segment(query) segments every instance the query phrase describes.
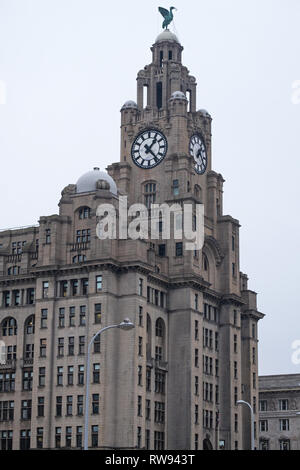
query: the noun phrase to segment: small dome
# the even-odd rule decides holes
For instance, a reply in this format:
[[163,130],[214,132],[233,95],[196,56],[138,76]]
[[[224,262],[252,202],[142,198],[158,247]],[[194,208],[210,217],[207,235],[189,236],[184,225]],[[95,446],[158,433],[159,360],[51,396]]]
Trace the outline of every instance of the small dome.
[[130,100],[128,102],[127,100],[121,109],[123,110],[124,109],[137,109],[137,105],[134,101]]
[[100,188],[97,184],[99,180],[108,182],[110,192],[117,195],[117,187],[113,179],[105,172],[96,167],[93,171],[90,171],[81,176],[78,180],[76,184],[76,193],[83,193],[95,191]]
[[187,101],[187,99],[184,93],[180,91],[175,91],[171,96],[170,100],[177,99],[182,99]]
[[178,43],[179,43],[179,41],[176,35],[169,30],[167,29],[166,29],[161,33],[160,33],[158,37],[157,37],[155,42],[158,43],[164,41],[174,41]]
[[205,116],[207,117],[211,117],[211,116],[208,111],[204,109],[201,109],[197,112],[199,112]]

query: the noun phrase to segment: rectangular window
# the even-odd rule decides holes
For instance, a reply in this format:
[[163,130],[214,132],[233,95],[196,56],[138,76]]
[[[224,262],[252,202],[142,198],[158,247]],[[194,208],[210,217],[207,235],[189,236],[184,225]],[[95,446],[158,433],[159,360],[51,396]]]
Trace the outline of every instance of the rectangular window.
[[84,401],[83,400],[83,395],[78,395],[77,398],[77,415],[79,416],[83,416],[83,405]]
[[65,308],[59,308],[59,312],[58,325],[59,328],[64,328],[65,326]]
[[88,278],[87,280],[86,278],[81,280],[81,285],[82,295],[87,295],[88,293],[88,289],[89,283]]
[[198,404],[195,404],[195,424],[198,424],[199,414],[199,408]]
[[157,370],[155,372],[155,393],[165,394],[165,372]]
[[155,423],[159,423],[163,424],[165,421],[165,403],[163,402],[157,402],[156,400],[155,404],[155,408],[154,419]]
[[280,431],[289,431],[289,419],[280,419],[279,422],[279,427]]
[[68,340],[68,354],[69,356],[73,356],[74,354],[74,342],[75,338],[73,337],[69,337]]
[[97,448],[98,446],[98,436],[99,430],[98,425],[93,425],[91,430],[92,444],[92,448]]
[[93,394],[92,397],[92,414],[97,415],[99,414],[99,394]]
[[39,370],[38,383],[39,387],[44,387],[45,385],[46,368],[44,367],[40,367]]
[[50,229],[46,229],[45,234],[45,243],[47,244],[51,244],[51,231]]
[[102,275],[98,275],[97,277],[96,275],[96,292],[101,292],[102,290],[102,284],[103,278],[102,280]]
[[290,450],[290,440],[286,439],[281,439],[279,442],[279,446],[280,450]]
[[47,345],[47,341],[44,337],[44,339],[40,339],[40,356],[41,358],[45,358],[46,356],[46,349]]
[[74,367],[72,366],[68,366],[67,379],[67,385],[69,386],[74,384]]
[[238,362],[234,361],[234,379],[237,379],[238,374],[237,363]]
[[138,396],[137,409],[137,416],[142,416],[142,396]]
[[71,283],[71,290],[72,296],[75,296],[79,294],[79,285],[78,280],[72,280]]
[[76,429],[76,447],[79,449],[83,448],[82,447],[82,426],[77,426]]
[[85,353],[85,336],[80,336],[79,339],[79,347],[78,354],[80,355],[84,355]]
[[67,396],[66,415],[68,416],[72,416],[73,408],[73,397],[71,396]]
[[44,281],[42,285],[42,297],[44,298],[48,298],[49,290],[49,283],[48,281]]
[[195,310],[199,311],[198,310],[198,305],[199,307],[198,302],[198,294],[195,294],[194,301],[195,306]]
[[26,450],[30,449],[30,445],[31,431],[29,430],[21,430],[20,433],[20,450]]
[[143,280],[141,277],[139,280],[139,289],[138,291],[140,296],[143,296]]
[[78,385],[84,385],[84,365],[79,365],[78,368]]
[[141,337],[139,337],[138,342],[138,355],[141,356],[143,355],[143,338]]
[[57,417],[61,417],[62,415],[62,396],[57,396],[56,399],[56,415]]
[[172,185],[173,190],[173,194],[174,196],[178,196],[179,194],[179,180],[177,179],[175,180],[173,180],[173,187]]
[[147,399],[146,400],[145,415],[145,419],[147,420],[151,420],[151,400]]
[[99,334],[94,341],[94,354],[96,353],[100,353],[101,351],[101,339]]
[[[31,371],[23,371],[22,383],[22,387],[23,391],[31,391],[32,389],[33,372]],[[9,380],[9,383],[10,387],[8,387],[6,386],[4,390],[7,391],[13,391],[11,390],[7,390],[7,388],[11,388],[12,382],[11,384],[11,380]],[[15,379],[15,375],[14,373],[13,380],[13,389],[14,391]]]
[[268,421],[266,420],[260,420],[259,423],[259,428],[260,432],[268,432]]
[[166,255],[166,245],[164,244],[160,244],[158,247],[158,255],[161,257],[165,257]]
[[47,322],[48,314],[48,310],[46,309],[42,309],[41,312],[41,323],[40,327],[43,328],[47,328]]
[[58,357],[63,357],[64,355],[64,338],[58,338]]
[[146,372],[146,391],[151,391],[151,368],[149,367],[147,367]]
[[93,383],[96,384],[96,383],[99,384],[100,382],[100,365],[98,362],[97,364],[93,364]]
[[142,367],[140,364],[138,367],[138,385],[141,386],[142,386]]
[[86,306],[80,306],[80,317],[79,326],[85,326],[86,324]]
[[267,400],[260,400],[259,403],[259,410],[260,412],[264,412],[268,410],[267,404]]
[[141,427],[138,427],[137,430],[137,448],[140,449],[141,447],[142,431]]
[[279,402],[279,410],[282,411],[287,411],[289,408],[288,404],[288,400],[286,399],[280,399]]
[[235,416],[234,423],[234,430],[237,434],[238,430],[238,414],[233,415]]
[[43,447],[43,430],[44,432],[43,428],[37,428],[36,440],[37,444],[37,449],[42,449]]
[[21,403],[21,419],[24,420],[30,420],[31,418],[31,408],[32,404],[31,400],[23,400]]
[[63,384],[63,367],[59,366],[58,368],[57,366],[57,384],[58,386],[62,386]]
[[176,242],[176,257],[180,257],[183,256],[183,244],[182,242],[178,242],[177,244]]
[[234,338],[234,353],[237,353],[237,336],[235,333]]
[[164,432],[156,431],[154,433],[154,450],[164,450],[165,446],[165,437]]
[[150,450],[150,430],[146,429],[145,442],[146,446],[146,450]]
[[195,367],[199,367],[199,350],[197,349],[195,349],[195,354],[194,363]]
[[195,340],[199,340],[199,321],[197,320],[195,320]]
[[45,401],[44,397],[38,397],[37,412],[37,416],[39,417],[43,417],[44,415],[44,407]]
[[101,318],[102,308],[101,304],[95,304],[94,309],[94,318],[95,324],[100,324],[101,322]]
[[55,448],[61,448],[61,427],[56,427],[55,430]]
[[66,448],[71,448],[72,442],[72,427],[68,426],[67,428],[66,426],[65,443]]
[[75,325],[75,307],[70,307],[69,310],[69,325],[70,327],[74,327]]
[[139,306],[138,322],[139,326],[142,327],[143,325],[143,307]]
[[197,397],[199,394],[199,377],[197,376],[195,376],[195,387],[194,392]]

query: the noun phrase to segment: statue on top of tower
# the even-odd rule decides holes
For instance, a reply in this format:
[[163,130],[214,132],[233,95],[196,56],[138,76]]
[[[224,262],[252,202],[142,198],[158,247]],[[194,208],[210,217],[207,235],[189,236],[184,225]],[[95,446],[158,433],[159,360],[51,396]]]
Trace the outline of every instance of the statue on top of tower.
[[171,7],[169,12],[167,9],[161,7],[157,8],[164,18],[164,21],[162,27],[166,29],[168,29],[168,25],[172,22],[174,17],[173,14],[173,10],[177,10],[175,7]]

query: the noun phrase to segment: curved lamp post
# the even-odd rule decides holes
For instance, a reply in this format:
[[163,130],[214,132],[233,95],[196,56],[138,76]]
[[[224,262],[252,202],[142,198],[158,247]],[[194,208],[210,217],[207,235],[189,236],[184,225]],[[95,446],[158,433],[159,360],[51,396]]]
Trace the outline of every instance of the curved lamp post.
[[238,399],[237,404],[243,404],[247,405],[250,409],[251,415],[251,450],[254,450],[254,414],[252,406],[247,402],[243,400],[239,400]]
[[128,319],[126,319],[119,324],[115,325],[110,325],[99,330],[92,338],[89,343],[88,348],[88,352],[86,366],[86,375],[85,408],[85,414],[84,437],[84,450],[88,450],[88,434],[89,412],[89,388],[90,372],[90,359],[91,349],[93,344],[95,340],[100,334],[106,330],[113,328],[118,328],[124,330],[130,330],[134,328],[134,324]]

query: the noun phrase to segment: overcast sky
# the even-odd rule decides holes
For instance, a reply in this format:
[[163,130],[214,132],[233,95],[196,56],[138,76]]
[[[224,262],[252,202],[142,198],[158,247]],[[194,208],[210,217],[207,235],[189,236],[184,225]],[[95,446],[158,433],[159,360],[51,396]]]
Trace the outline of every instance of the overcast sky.
[[[225,178],[224,192],[225,212],[241,221],[241,270],[249,275],[249,288],[258,292],[258,309],[267,315],[260,323],[260,374],[300,373],[300,364],[292,364],[292,342],[300,338],[299,277],[300,255],[299,243],[300,113],[300,0],[172,0],[177,8],[173,29],[184,47],[183,62],[198,81],[197,108],[206,108],[213,117],[213,168]],[[150,47],[161,30],[162,18],[157,10],[158,6],[171,7],[166,1],[136,0],[106,2],[98,0],[0,0],[0,192],[1,210],[0,229],[36,224],[40,216],[57,213],[61,190],[68,184],[75,183],[82,174],[97,165],[103,169],[110,163],[119,161],[119,144],[120,108],[127,99],[136,99],[136,73],[151,61]]]

